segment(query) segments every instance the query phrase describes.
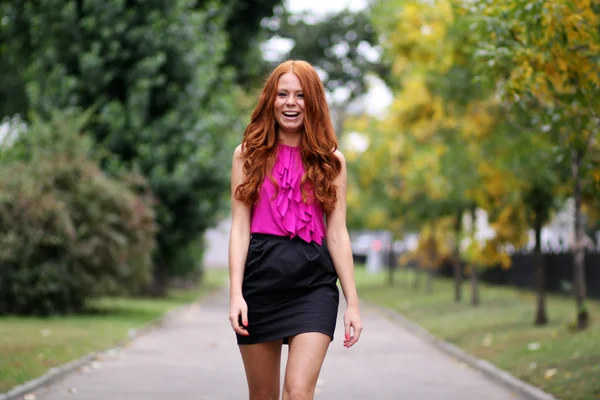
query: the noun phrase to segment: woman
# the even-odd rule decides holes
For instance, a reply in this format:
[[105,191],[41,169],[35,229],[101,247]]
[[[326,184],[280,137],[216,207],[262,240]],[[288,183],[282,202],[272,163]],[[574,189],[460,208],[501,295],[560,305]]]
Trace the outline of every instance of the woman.
[[353,262],[346,222],[346,167],[344,157],[338,150],[322,83],[313,67],[304,61],[286,61],[278,66],[267,79],[242,141],[233,154],[231,185],[232,195],[232,222],[229,247],[230,297],[230,321],[239,345],[249,387],[250,399],[279,399],[281,344],[290,345],[283,387],[283,400],[313,399],[317,379],[327,350],[334,334],[339,301],[338,276],[348,306],[344,315],[345,334],[344,347],[350,348],[359,340],[362,329],[353,271]]

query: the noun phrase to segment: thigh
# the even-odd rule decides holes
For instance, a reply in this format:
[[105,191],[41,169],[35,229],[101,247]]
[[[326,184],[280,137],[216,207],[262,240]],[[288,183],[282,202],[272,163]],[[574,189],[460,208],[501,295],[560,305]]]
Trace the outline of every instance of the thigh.
[[249,391],[249,396],[250,400],[279,400],[281,352],[282,339],[264,343],[244,345],[239,346],[245,370]]
[[331,341],[330,336],[319,332],[309,332],[296,335],[289,338],[289,352],[285,375],[283,400],[303,399],[312,399],[319,374],[328,348]]

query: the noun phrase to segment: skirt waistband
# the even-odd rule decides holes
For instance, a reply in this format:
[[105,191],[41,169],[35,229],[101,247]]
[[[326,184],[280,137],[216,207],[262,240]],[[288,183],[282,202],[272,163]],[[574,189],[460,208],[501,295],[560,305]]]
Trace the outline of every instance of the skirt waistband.
[[[251,233],[251,239],[265,240],[278,241],[283,241],[300,242],[306,244],[315,244],[319,246],[319,244],[313,241],[307,242],[298,236],[292,237],[287,236],[270,234],[260,233]],[[325,242],[323,240],[323,245]]]
[[284,236],[271,234],[259,233],[251,233],[251,238],[261,239],[276,240],[283,240],[288,241],[296,239],[297,238],[291,238],[288,236]]

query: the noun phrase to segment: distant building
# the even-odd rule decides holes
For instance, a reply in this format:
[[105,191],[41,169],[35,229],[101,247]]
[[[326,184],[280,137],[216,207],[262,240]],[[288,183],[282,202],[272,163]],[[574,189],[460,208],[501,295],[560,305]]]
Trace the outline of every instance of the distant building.
[[[568,199],[563,208],[554,215],[549,223],[542,228],[541,237],[541,244],[542,252],[547,253],[557,253],[573,251],[575,242],[574,237],[574,199]],[[478,209],[476,212],[476,239],[482,241],[495,237],[495,232],[488,222],[488,216],[486,210]],[[596,232],[595,236],[596,242],[589,235],[584,235],[584,245],[587,250],[591,250],[600,251],[600,232]],[[535,244],[535,232],[533,228],[528,231],[529,241],[523,250],[529,252],[534,250]],[[470,230],[471,222],[470,215],[465,215],[463,222],[466,227],[465,229]],[[517,249],[510,245],[506,247],[511,254]]]

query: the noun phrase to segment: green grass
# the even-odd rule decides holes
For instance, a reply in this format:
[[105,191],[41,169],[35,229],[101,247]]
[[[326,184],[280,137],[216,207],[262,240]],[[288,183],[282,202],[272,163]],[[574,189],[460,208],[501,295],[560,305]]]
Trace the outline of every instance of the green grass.
[[0,393],[6,392],[15,386],[42,375],[51,368],[81,357],[93,351],[101,351],[117,345],[126,339],[131,329],[140,328],[164,315],[169,311],[179,306],[193,302],[226,284],[227,270],[208,270],[203,284],[196,288],[185,290],[171,290],[167,298],[159,299],[137,298],[104,298],[93,301],[94,313],[61,317],[0,317]]
[[[470,305],[470,284],[466,281],[463,287],[463,301],[459,305],[453,301],[453,284],[451,279],[434,279],[433,293],[427,294],[424,289],[424,279],[420,289],[413,288],[411,272],[399,271],[394,286],[387,285],[387,274],[369,275],[360,267],[355,270],[359,295],[363,298],[396,310],[425,328],[438,337],[455,344],[474,356],[487,360],[517,377],[565,400],[600,400],[600,301],[587,301],[592,321],[590,328],[582,332],[575,332],[569,328],[575,317],[576,308],[574,299],[564,296],[550,295],[547,304],[548,326],[534,327],[535,293],[507,287],[480,285],[481,305],[474,307]],[[528,345],[539,342],[539,350],[529,350]],[[554,368],[557,372],[551,376]]]

